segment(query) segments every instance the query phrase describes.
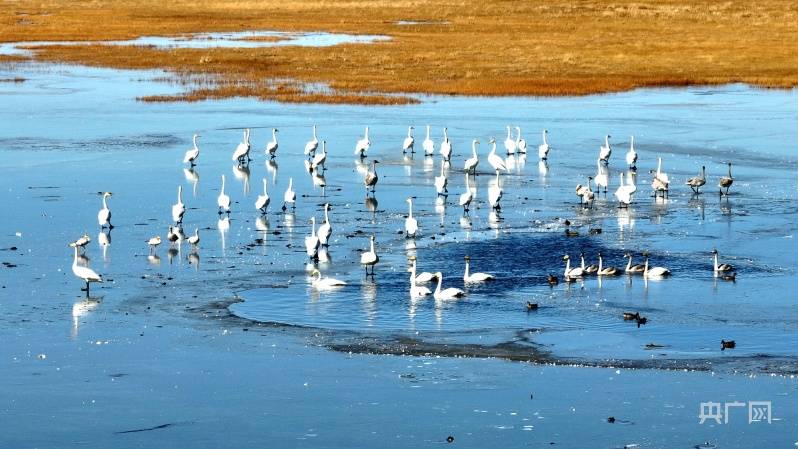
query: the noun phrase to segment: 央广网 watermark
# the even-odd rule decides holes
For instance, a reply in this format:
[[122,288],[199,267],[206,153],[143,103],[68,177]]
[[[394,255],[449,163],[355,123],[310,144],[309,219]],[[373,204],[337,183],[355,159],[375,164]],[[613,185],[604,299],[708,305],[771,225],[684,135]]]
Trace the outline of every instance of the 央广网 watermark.
[[[699,424],[703,424],[708,420],[713,420],[718,424],[728,424],[732,408],[741,408],[746,406],[745,402],[736,401],[720,403],[721,402],[700,402],[699,420]],[[763,422],[771,423],[772,419],[772,405],[771,401],[748,401],[748,424]]]

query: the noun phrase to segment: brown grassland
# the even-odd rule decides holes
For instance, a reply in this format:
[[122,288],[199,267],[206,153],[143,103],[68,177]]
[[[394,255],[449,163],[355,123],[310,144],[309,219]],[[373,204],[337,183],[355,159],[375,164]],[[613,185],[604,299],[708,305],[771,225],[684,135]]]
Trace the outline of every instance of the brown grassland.
[[[788,88],[798,85],[798,2],[786,1],[586,0],[582,1],[368,0],[257,0],[159,1],[149,0],[84,1],[64,0],[14,1],[0,1],[0,41],[101,40],[192,32],[260,30],[319,31],[390,35],[391,41],[320,48],[290,46],[254,49],[190,49],[158,50],[150,48],[94,45],[54,46],[39,49],[35,57],[41,60],[130,69],[165,69],[185,80],[200,77],[210,81],[173,97],[148,97],[144,100],[163,101],[248,96],[282,101],[381,104],[413,102],[411,97],[400,95],[418,93],[477,95],[563,95],[621,91],[638,87],[743,82],[766,87]],[[304,83],[328,84],[331,90],[307,90]],[[396,24],[400,20],[423,22],[409,25]]]

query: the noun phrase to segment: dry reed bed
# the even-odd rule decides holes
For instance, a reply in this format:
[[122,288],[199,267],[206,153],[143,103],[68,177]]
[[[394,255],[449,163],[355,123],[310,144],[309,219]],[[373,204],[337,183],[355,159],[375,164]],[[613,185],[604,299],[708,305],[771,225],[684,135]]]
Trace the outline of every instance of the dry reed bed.
[[[728,2],[700,1],[496,1],[377,1],[355,0],[337,2],[257,0],[192,2],[177,0],[164,5],[152,0],[89,1],[45,0],[33,6],[25,2],[0,3],[0,35],[4,41],[125,39],[139,36],[214,31],[272,30],[289,31],[324,31],[391,35],[392,41],[321,48],[279,47],[252,49],[186,49],[162,51],[149,48],[90,46],[47,47],[36,54],[42,60],[121,68],[148,69],[163,68],[178,74],[208,75],[219,81],[176,96],[145,98],[149,100],[193,100],[242,96],[289,101],[395,104],[415,101],[395,93],[424,93],[482,95],[558,95],[621,91],[641,87],[744,82],[760,86],[786,88],[798,85],[798,3],[776,0]],[[333,92],[312,92],[299,87],[303,82],[328,84]],[[415,25],[396,25],[401,20],[429,22]],[[270,83],[265,80],[293,80],[297,83]]]

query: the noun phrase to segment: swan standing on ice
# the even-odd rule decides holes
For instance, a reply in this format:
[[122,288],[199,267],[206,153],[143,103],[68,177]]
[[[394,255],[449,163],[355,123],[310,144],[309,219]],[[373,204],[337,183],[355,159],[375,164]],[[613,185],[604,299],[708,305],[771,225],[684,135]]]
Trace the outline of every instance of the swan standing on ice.
[[734,267],[732,265],[724,263],[720,264],[718,262],[718,251],[714,248],[712,252],[713,258],[713,270],[716,275],[720,273],[724,273],[729,272],[734,270]]
[[230,212],[230,207],[231,201],[229,196],[225,192],[225,176],[221,174],[221,189],[219,194],[217,198],[218,212],[219,216],[226,212],[228,216]]
[[250,129],[246,129],[244,132],[244,140],[238,144],[233,154],[232,159],[238,161],[239,164],[244,164],[251,160],[249,157],[250,147],[251,149],[250,140]]
[[328,290],[347,285],[347,283],[343,281],[329,277],[324,278],[318,269],[314,269],[312,273],[312,279],[311,283],[312,287],[318,290]]
[[310,221],[312,226],[312,232],[310,236],[306,236],[305,239],[306,252],[312,261],[318,260],[318,251],[320,244],[319,238],[316,234],[315,224],[316,222],[315,217],[311,217]]
[[597,192],[602,190],[606,195],[607,191],[609,182],[608,172],[608,168],[602,164],[598,159],[597,162],[597,172],[594,180],[597,186]]
[[448,128],[444,127],[443,131],[444,135],[443,141],[440,146],[440,152],[442,156],[444,161],[449,161],[451,157],[452,151],[452,145],[449,139],[448,134]]
[[190,163],[191,168],[196,165],[195,163],[199,156],[200,151],[197,145],[197,140],[200,136],[197,134],[193,134],[193,148],[186,151],[184,156],[183,163]]
[[688,185],[692,189],[695,194],[699,194],[700,187],[706,184],[705,167],[706,166],[702,166],[701,172],[697,177],[693,177],[686,181],[686,185]]
[[584,185],[579,184],[575,187],[575,191],[576,195],[580,198],[580,205],[589,205],[593,200],[595,195],[591,187],[592,177],[588,176],[587,181],[587,185],[583,186]]
[[430,137],[430,125],[426,125],[426,137],[422,144],[424,150],[425,156],[433,156],[435,151],[435,146],[433,142]]
[[649,255],[646,251],[644,254],[645,259],[643,275],[646,278],[658,278],[667,276],[671,274],[670,270],[666,268],[662,267],[653,267],[649,268]]
[[78,248],[76,245],[74,248],[74,255],[72,267],[72,271],[75,276],[83,280],[87,284],[85,289],[87,297],[89,295],[90,283],[95,282],[104,282],[101,276],[91,269],[87,267],[78,265]]
[[262,215],[266,214],[268,207],[270,203],[270,198],[267,189],[267,179],[265,176],[262,180],[263,184],[263,195],[259,195],[255,203],[255,207],[260,211]]
[[198,232],[198,228],[195,228],[195,233],[187,238],[187,242],[192,245],[196,247],[199,243],[200,241],[200,237]]
[[465,269],[463,278],[465,283],[479,283],[487,281],[495,280],[495,276],[485,273],[478,272],[476,273],[470,273],[470,256],[464,256],[465,262]]
[[149,247],[150,254],[152,254],[162,242],[162,238],[158,235],[153,237],[152,237],[146,241],[146,242]]
[[669,178],[667,174],[662,171],[662,158],[658,156],[658,163],[656,171],[650,171],[650,173],[654,175],[652,181],[651,185],[654,192],[655,196],[660,193],[664,196],[668,195],[669,187]]
[[466,173],[465,178],[465,192],[461,194],[459,200],[459,204],[463,209],[466,215],[469,211],[470,205],[473,199],[473,193],[471,190],[469,183],[469,177]]
[[500,185],[499,171],[496,171],[496,177],[495,184],[490,184],[488,191],[488,198],[490,206],[494,211],[502,209],[500,203],[503,193],[503,191]]
[[375,266],[379,261],[379,257],[375,249],[375,237],[373,234],[370,238],[370,250],[362,253],[360,260],[361,265],[364,265],[366,271],[366,275],[369,275],[369,265],[371,268],[371,275],[374,275],[374,270]]
[[442,280],[442,273],[438,271],[435,275],[437,279],[437,286],[433,294],[434,298],[437,300],[455,299],[456,298],[464,297],[466,293],[462,290],[457,288],[452,287],[441,290]]
[[[720,191],[720,195],[724,195],[728,196],[729,193],[729,189],[732,185],[734,181],[731,171],[732,164],[730,161],[728,164],[728,175],[720,178],[719,183]],[[724,193],[722,189],[725,189],[725,193]]]
[[315,123],[312,127],[312,139],[306,143],[304,150],[304,154],[311,157],[315,156],[315,152],[318,147],[319,142],[316,135],[316,126]]
[[274,128],[272,130],[272,140],[266,144],[266,152],[270,157],[270,159],[274,159],[279,146],[277,137],[278,129]]
[[376,165],[380,162],[376,160],[372,160],[372,167],[370,171],[368,171],[365,177],[364,183],[368,195],[369,190],[373,195],[375,192],[375,188],[377,183],[379,179],[378,175],[376,171]]
[[597,274],[603,276],[615,276],[620,274],[622,272],[618,268],[610,266],[604,268],[602,254],[600,251],[598,254],[598,259],[599,261]]
[[182,200],[182,186],[178,186],[177,203],[172,206],[171,212],[173,221],[176,225],[182,223],[184,214],[186,210],[185,206]]
[[466,160],[464,166],[464,171],[467,173],[476,174],[476,168],[479,162],[477,151],[477,146],[480,142],[476,138],[472,142],[472,157]]
[[69,244],[69,246],[84,249],[87,244],[90,243],[91,239],[88,233],[84,232],[83,236],[82,236],[75,241]]
[[511,133],[511,128],[509,125],[506,127],[507,131],[507,136],[504,142],[505,149],[507,155],[514,155],[516,151],[516,141],[512,138]]
[[538,148],[539,159],[542,161],[546,161],[550,150],[551,149],[547,141],[547,133],[548,133],[547,129],[544,129],[542,134],[543,136],[543,142]]
[[605,135],[605,144],[600,147],[599,160],[607,164],[609,163],[609,159],[611,155],[612,151],[609,141],[610,135]]
[[408,153],[406,152],[414,153],[414,138],[413,133],[414,127],[409,125],[407,137],[403,140],[403,154]]
[[445,173],[445,168],[446,164],[442,162],[441,167],[441,171],[440,175],[434,178],[434,184],[438,196],[448,196],[447,184],[448,186],[448,180]]
[[329,220],[328,212],[330,207],[329,203],[325,203],[324,208],[324,222],[318,229],[318,234],[320,245],[327,247],[329,246],[329,239],[331,235],[332,231],[331,224]]
[[620,207],[624,208],[628,207],[631,203],[633,198],[633,193],[630,189],[629,186],[625,185],[624,177],[624,173],[622,171],[620,174],[620,183],[614,194],[616,198],[619,202]]
[[321,154],[317,154],[314,156],[310,165],[311,171],[318,171],[318,167],[321,166],[323,171],[327,170],[326,169],[326,161],[327,157],[326,140],[322,140],[322,150]]
[[488,162],[497,173],[500,170],[507,171],[507,167],[504,161],[501,157],[496,154],[496,142],[495,138],[491,138],[490,143],[492,147],[491,151],[488,156]]
[[111,212],[107,204],[107,198],[113,195],[111,192],[104,192],[102,195],[102,202],[103,206],[98,213],[97,218],[98,218],[98,222],[102,229],[106,227],[113,230],[113,226],[111,223]]
[[645,266],[641,264],[637,264],[633,265],[632,262],[632,253],[626,253],[623,257],[628,258],[628,262],[624,271],[627,274],[641,274],[645,271]]
[[517,126],[516,127],[517,134],[516,141],[516,149],[518,153],[522,154],[526,154],[527,150],[527,144],[525,140],[521,137],[521,128]]
[[630,148],[625,157],[627,165],[628,165],[630,170],[636,171],[636,164],[638,157],[638,155],[634,148],[634,136],[630,136]]
[[284,202],[282,208],[283,212],[287,210],[286,204],[289,203],[291,204],[292,210],[295,209],[296,199],[296,193],[293,189],[293,179],[289,177],[289,184],[284,194]]
[[405,234],[407,238],[414,238],[419,230],[417,220],[413,216],[413,208],[412,197],[408,197],[406,201],[409,206],[409,214],[405,221]]
[[355,154],[358,155],[361,159],[366,157],[366,152],[370,149],[371,143],[369,139],[369,128],[370,127],[366,126],[364,136],[363,138],[357,141],[355,149]]

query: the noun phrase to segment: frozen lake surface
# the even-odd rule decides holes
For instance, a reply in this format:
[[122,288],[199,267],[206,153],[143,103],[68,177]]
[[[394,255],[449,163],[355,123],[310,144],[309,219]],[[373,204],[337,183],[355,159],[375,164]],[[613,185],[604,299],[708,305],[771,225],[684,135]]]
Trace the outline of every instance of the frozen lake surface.
[[[798,102],[793,91],[759,90],[744,86],[650,90],[574,98],[481,98],[425,97],[419,105],[384,107],[274,104],[242,99],[194,103],[158,104],[135,102],[136,96],[173,93],[176,87],[154,81],[164,74],[23,64],[0,67],[0,79],[22,77],[24,82],[0,84],[0,180],[5,214],[1,224],[2,316],[1,417],[11,430],[0,439],[11,447],[42,447],[59,440],[82,446],[132,445],[149,448],[190,437],[205,446],[267,437],[283,446],[427,446],[451,435],[468,448],[500,445],[580,447],[597,440],[607,447],[693,447],[708,441],[717,447],[788,446],[795,444],[798,314],[790,288],[796,281],[796,155]],[[622,266],[624,252],[651,252],[653,264],[669,267],[674,275],[662,281],[622,276],[548,286],[547,273],[562,275],[564,253],[594,263],[600,250],[609,265]],[[462,287],[463,256],[470,255],[473,269],[497,275],[496,282],[466,288],[468,295],[459,301],[410,300],[408,293],[408,256],[416,256],[420,270],[443,272],[445,286]],[[321,221],[325,202],[331,204],[332,244],[320,271],[350,283],[339,291],[319,293],[311,289],[304,243],[312,216]],[[486,161],[491,136],[502,151],[506,125],[520,126],[532,152],[509,159],[499,220],[485,203],[494,178]],[[441,170],[441,157],[403,156],[400,147],[409,125],[415,125],[418,150],[428,123],[437,146],[446,125],[454,146],[446,202],[438,203],[433,182]],[[700,401],[773,400],[773,424],[747,424],[744,410],[731,425],[697,424]],[[178,184],[184,186],[185,233],[201,232],[200,249],[163,244],[151,258],[144,241],[156,234],[165,237]],[[595,159],[605,134],[611,134],[610,194],[598,196],[592,209],[580,208],[573,187],[596,172]],[[93,239],[85,255],[108,282],[94,285],[87,302],[70,270],[73,255],[67,245],[87,230]],[[619,210],[612,196],[632,134],[639,154],[636,198],[629,210]],[[366,160],[379,159],[376,199],[366,199],[354,146],[367,124],[373,144]],[[314,123],[329,149],[324,181],[305,172],[302,150]],[[473,138],[480,139],[475,205],[466,217],[456,202],[466,186],[462,168]],[[667,201],[650,197],[650,174],[659,155],[673,187]],[[112,191],[113,231],[98,235],[99,191]],[[230,157],[245,128],[252,128],[252,163],[241,169]],[[381,259],[373,278],[366,278],[358,260],[373,233]],[[714,248],[739,272],[735,283],[713,277],[710,252]],[[233,204],[229,221],[218,219],[215,205],[223,173]],[[412,241],[401,235],[410,195],[422,234]],[[201,134],[199,166],[188,171],[181,161],[193,133]],[[298,195],[296,211],[284,215],[278,208],[290,178]],[[253,207],[265,176],[273,203],[264,218]],[[706,165],[708,180],[702,195],[694,196],[684,182]],[[547,167],[540,166],[535,153],[544,127],[553,147]],[[733,161],[735,181],[729,197],[719,197],[716,183]],[[279,128],[280,149],[273,164],[263,153],[273,127]],[[77,436],[70,430],[92,415],[106,418]],[[622,319],[623,312],[640,312],[649,322],[641,327]],[[43,433],[35,423],[45,415],[55,423]],[[720,352],[720,339],[736,340],[737,348]],[[580,236],[565,237],[565,218]],[[526,301],[539,303],[539,310],[526,312]],[[513,363],[483,357],[535,362]],[[608,415],[624,421],[608,425]]]

